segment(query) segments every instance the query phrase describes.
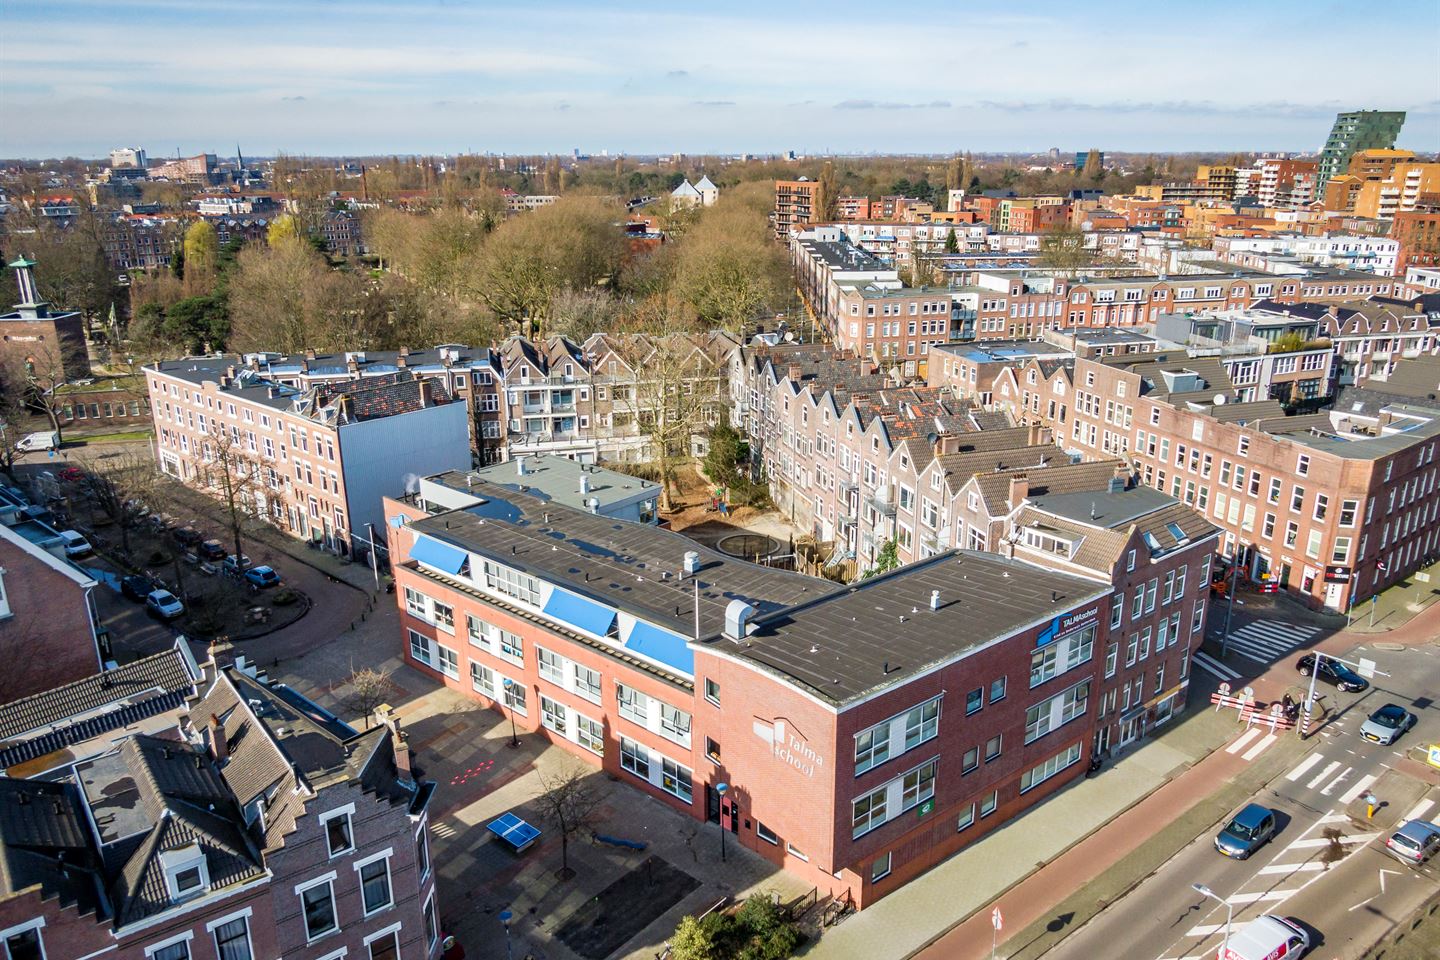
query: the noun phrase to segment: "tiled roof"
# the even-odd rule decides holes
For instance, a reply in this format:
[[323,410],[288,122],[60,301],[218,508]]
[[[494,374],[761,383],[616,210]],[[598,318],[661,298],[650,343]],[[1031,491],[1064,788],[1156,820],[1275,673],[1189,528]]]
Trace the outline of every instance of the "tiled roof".
[[154,698],[166,693],[190,690],[199,677],[199,671],[185,646],[177,644],[175,648],[78,681],[0,706],[0,740],[8,741],[40,728],[52,726],[124,701],[133,703]]

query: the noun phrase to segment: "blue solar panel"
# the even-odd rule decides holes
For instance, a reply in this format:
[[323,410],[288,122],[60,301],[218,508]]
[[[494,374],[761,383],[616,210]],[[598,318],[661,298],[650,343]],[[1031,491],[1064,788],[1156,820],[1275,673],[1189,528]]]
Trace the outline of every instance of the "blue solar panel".
[[419,536],[410,552],[411,558],[419,562],[452,575],[459,573],[468,558],[468,554],[464,551],[424,536]]
[[557,621],[597,636],[607,636],[617,614],[613,610],[557,588],[552,593],[543,609],[545,615]]
[[694,674],[693,652],[688,647],[684,638],[652,626],[642,621],[637,621],[625,643],[627,649],[679,670],[687,674]]

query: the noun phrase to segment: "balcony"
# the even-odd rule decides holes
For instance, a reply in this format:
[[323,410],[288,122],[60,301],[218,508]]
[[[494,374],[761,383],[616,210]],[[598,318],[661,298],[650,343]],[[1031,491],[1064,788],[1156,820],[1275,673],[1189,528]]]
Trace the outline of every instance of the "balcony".
[[531,404],[527,403],[522,406],[522,414],[529,415],[542,414],[547,411],[546,405],[542,403],[536,404]]
[[895,501],[889,498],[887,494],[878,492],[869,497],[869,502],[874,509],[881,514],[886,516],[895,517],[897,510],[897,505]]
[[573,400],[563,401],[557,399],[551,403],[551,412],[556,413],[573,413],[577,407]]

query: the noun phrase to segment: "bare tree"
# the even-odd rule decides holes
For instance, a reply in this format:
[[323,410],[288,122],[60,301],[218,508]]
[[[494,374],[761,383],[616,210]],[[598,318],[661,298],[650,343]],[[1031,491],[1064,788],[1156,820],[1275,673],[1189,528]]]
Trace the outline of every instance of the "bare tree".
[[583,830],[594,826],[599,819],[599,807],[603,799],[592,784],[594,771],[572,760],[566,760],[559,769],[551,773],[541,772],[537,773],[543,792],[536,801],[541,811],[541,818],[560,834],[562,854],[562,869],[556,873],[558,878],[564,880],[574,876],[574,871],[568,867],[568,844],[570,839]]
[[[66,342],[58,343],[52,340],[24,344],[29,350],[9,350],[0,355],[0,379],[4,385],[4,390],[18,400],[23,408],[46,417],[52,430],[59,434],[63,429],[60,413],[64,401],[58,389],[68,382],[67,360],[75,346]],[[84,351],[83,343],[78,345],[78,349]]]
[[119,528],[124,552],[130,551],[130,533],[150,510],[157,484],[157,475],[154,462],[142,448],[122,452],[116,456],[92,461],[80,484],[100,511]]
[[29,415],[24,395],[29,391],[22,383],[20,389],[14,389],[9,381],[0,379],[0,472],[13,477],[14,466],[20,455],[19,444],[25,434],[22,428],[22,421]]
[[237,426],[212,421],[204,440],[195,445],[191,463],[195,473],[218,498],[225,511],[225,523],[233,539],[234,553],[237,558],[243,556],[242,535],[244,522],[247,517],[263,510],[262,502],[265,498],[265,478],[273,471],[272,462],[251,447],[255,439],[253,434],[243,434]]
[[1088,246],[1086,235],[1082,230],[1072,227],[1054,227],[1041,235],[1039,261],[1041,265],[1059,271],[1065,275],[1072,275],[1094,263],[1096,259],[1096,252]]
[[615,403],[616,408],[628,406],[648,446],[650,458],[658,469],[661,487],[660,508],[668,511],[671,507],[671,493],[676,483],[676,464],[690,457],[690,442],[694,436],[706,433],[718,416],[718,374],[711,360],[692,336],[671,331],[681,328],[682,307],[673,295],[658,294],[641,303],[635,310],[634,323],[643,332],[615,338],[616,352],[635,373],[628,400]]
[[354,668],[344,682],[351,687],[350,703],[359,715],[366,718],[367,729],[372,726],[376,708],[387,701],[393,689],[390,672],[368,667],[363,668]]

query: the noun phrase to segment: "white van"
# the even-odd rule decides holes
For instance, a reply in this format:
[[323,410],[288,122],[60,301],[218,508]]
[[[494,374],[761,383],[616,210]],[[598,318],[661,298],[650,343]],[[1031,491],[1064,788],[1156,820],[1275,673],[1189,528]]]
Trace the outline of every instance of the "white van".
[[67,557],[75,557],[87,555],[92,552],[92,547],[83,535],[73,530],[65,530],[58,533],[64,544],[64,550]]
[[1289,960],[1300,957],[1310,949],[1309,933],[1292,921],[1274,916],[1264,915],[1254,920],[1237,932],[1230,936],[1228,946],[1222,946],[1217,954],[1217,960]]
[[16,445],[17,450],[30,452],[57,449],[60,445],[60,437],[57,431],[32,432],[20,439]]

